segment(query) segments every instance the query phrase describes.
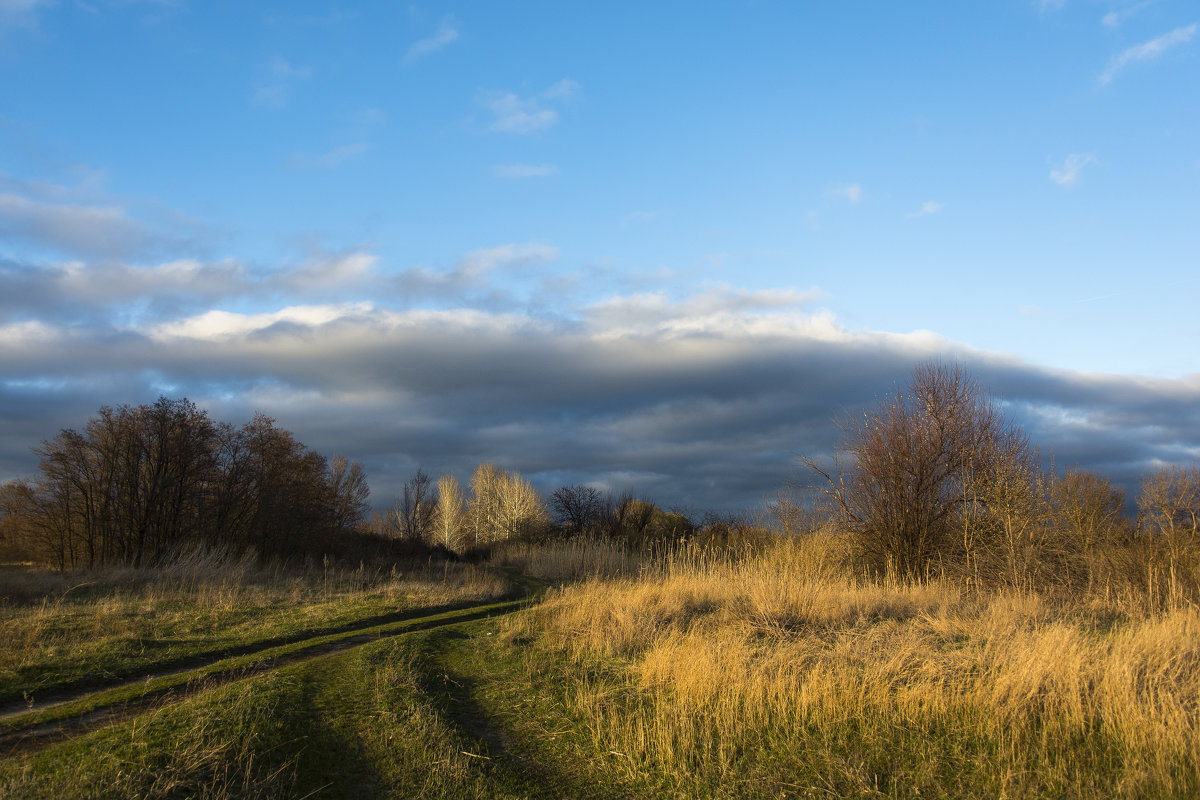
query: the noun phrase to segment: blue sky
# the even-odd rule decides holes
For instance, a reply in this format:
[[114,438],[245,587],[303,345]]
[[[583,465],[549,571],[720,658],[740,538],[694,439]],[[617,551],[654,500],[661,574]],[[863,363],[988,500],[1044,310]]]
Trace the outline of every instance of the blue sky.
[[1,478],[31,471],[30,446],[107,405],[185,394],[224,419],[265,410],[314,447],[364,460],[382,505],[411,468],[465,472],[481,459],[524,470],[544,488],[578,479],[679,503],[748,504],[783,478],[796,453],[832,447],[831,414],[875,401],[923,357],[960,359],[979,374],[1058,458],[1107,471],[1131,485],[1146,468],[1200,457],[1197,299],[1200,245],[1200,6],[1178,0],[957,3],[263,3],[0,0],[0,286]]

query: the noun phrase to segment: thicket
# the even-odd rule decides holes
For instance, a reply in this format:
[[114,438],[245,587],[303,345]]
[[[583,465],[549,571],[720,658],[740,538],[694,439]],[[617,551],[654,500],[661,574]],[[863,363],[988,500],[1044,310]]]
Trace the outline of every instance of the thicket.
[[962,367],[923,363],[915,369],[909,384],[868,413],[841,421],[842,442],[831,462],[804,459],[812,479],[798,481],[772,505],[781,528],[834,529],[848,538],[847,556],[856,574],[910,580],[947,577],[969,587],[1137,594],[1153,605],[1200,603],[1200,468],[1169,465],[1145,475],[1138,495],[1136,520],[1126,514],[1125,493],[1100,474],[1075,468],[1060,473],[1045,465],[1021,428],[1004,418],[998,405]]
[[115,565],[139,567],[157,564],[182,550],[202,546],[237,555],[253,551],[261,560],[290,559],[364,546],[357,531],[366,511],[369,488],[362,467],[339,456],[330,460],[304,446],[267,416],[259,415],[240,427],[216,421],[188,400],[161,398],[152,405],[104,407],[81,430],[65,429],[36,449],[40,473],[36,478],[9,482],[0,487],[0,535],[10,550],[65,570]]

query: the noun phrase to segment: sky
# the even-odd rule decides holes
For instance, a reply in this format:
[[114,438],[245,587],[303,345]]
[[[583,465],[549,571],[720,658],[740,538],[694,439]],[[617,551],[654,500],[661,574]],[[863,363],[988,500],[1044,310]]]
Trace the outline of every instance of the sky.
[[998,0],[994,2],[436,3],[229,2],[189,0],[0,0],[0,481],[36,473],[34,447],[64,427],[81,427],[102,406],[187,396],[217,419],[239,423],[262,411],[314,449],[364,463],[377,507],[390,506],[415,469],[467,477],[484,460],[524,473],[544,492],[572,482],[633,493],[682,510],[753,509],[795,473],[799,455],[829,456],[840,437],[835,418],[877,405],[925,359],[965,366],[1056,466],[1099,470],[1133,492],[1146,470],[1200,461],[1200,7],[1190,0]]

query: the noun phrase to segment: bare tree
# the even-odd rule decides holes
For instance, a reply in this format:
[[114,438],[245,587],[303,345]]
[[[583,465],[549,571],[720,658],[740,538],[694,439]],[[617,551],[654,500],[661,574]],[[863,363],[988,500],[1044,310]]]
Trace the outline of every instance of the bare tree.
[[326,548],[332,535],[352,530],[362,518],[368,489],[362,467],[338,457],[331,466],[323,456],[305,447],[268,417],[259,414],[240,428],[214,422],[190,401],[161,398],[152,405],[105,407],[81,430],[65,429],[38,448],[40,477],[7,494],[7,505],[20,501],[19,521],[8,527],[34,539],[43,556],[64,569],[115,563],[138,567],[160,561],[179,547],[203,543],[256,550],[262,558],[287,557]]
[[1021,430],[1008,424],[995,406],[962,367],[928,363],[916,366],[907,388],[859,418],[848,418],[839,423],[844,437],[831,465],[824,465],[809,457],[803,460],[818,480],[807,488],[817,489],[830,499],[838,521],[855,535],[868,567],[914,577],[922,574],[931,558],[940,551],[950,536],[955,513],[970,499],[980,495],[976,487],[1001,479],[1012,464],[1024,464],[1029,443]]
[[333,504],[333,522],[335,530],[341,532],[350,532],[363,521],[369,508],[368,501],[370,491],[365,472],[361,464],[349,461],[343,455],[335,455],[330,463],[328,478]]
[[432,542],[455,551],[463,547],[468,522],[465,497],[457,478],[451,474],[443,474],[438,479],[438,496],[432,522]]
[[1111,538],[1120,527],[1124,518],[1125,491],[1113,487],[1109,479],[1094,472],[1075,468],[1050,482],[1050,497],[1056,522],[1065,528],[1083,551],[1090,551]]
[[546,504],[528,481],[517,473],[501,470],[487,462],[476,468],[471,481],[472,496],[468,508],[470,523],[474,536],[474,544],[483,544],[541,532],[548,523],[549,515]]
[[1173,466],[1150,473],[1143,479],[1138,504],[1144,520],[1153,529],[1163,533],[1193,536],[1200,530],[1200,467],[1187,467]]
[[1143,526],[1163,537],[1168,543],[1173,558],[1178,558],[1183,549],[1200,543],[1200,467],[1195,466],[1187,467],[1173,466],[1150,473],[1143,478],[1138,504]]
[[430,477],[419,468],[417,472],[403,485],[401,501],[396,510],[401,536],[411,541],[427,541],[432,533],[433,514],[436,504]]
[[558,488],[551,496],[550,505],[559,522],[565,526],[571,533],[582,533],[592,528],[600,519],[604,506],[602,494],[594,488],[586,485],[571,485]]

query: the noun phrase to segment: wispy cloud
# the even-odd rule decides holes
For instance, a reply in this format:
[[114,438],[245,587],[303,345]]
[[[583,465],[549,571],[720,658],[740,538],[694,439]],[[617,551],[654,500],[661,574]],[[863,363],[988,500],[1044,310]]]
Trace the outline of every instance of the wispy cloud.
[[1066,0],[1034,0],[1034,3],[1040,13],[1045,14],[1055,12],[1061,10],[1066,4]]
[[445,271],[416,267],[406,270],[398,278],[398,288],[407,296],[420,296],[446,298],[460,298],[474,294],[495,294],[495,287],[491,285],[492,274],[500,270],[510,274],[555,261],[560,253],[555,246],[538,243],[510,243],[467,253],[452,269]]
[[316,155],[302,154],[295,154],[288,162],[288,167],[295,169],[333,169],[371,150],[373,146],[367,142],[356,142],[349,144],[338,146],[325,153]]
[[857,204],[861,201],[863,194],[862,188],[857,182],[849,185],[832,187],[826,190],[826,195],[844,198],[852,204]]
[[1060,167],[1052,168],[1049,175],[1050,179],[1061,186],[1069,187],[1074,185],[1083,169],[1096,161],[1093,154],[1071,153],[1064,161]]
[[496,177],[507,179],[519,179],[550,176],[558,174],[558,166],[551,164],[518,164],[495,165],[492,171]]
[[487,94],[482,100],[483,104],[494,116],[490,127],[493,131],[517,134],[530,134],[553,126],[559,119],[558,111],[550,106],[573,98],[578,92],[578,85],[575,81],[564,79],[554,84],[538,95],[523,97],[511,92],[495,92]]
[[1130,19],[1152,4],[1153,0],[1145,0],[1127,6],[1110,11],[1101,18],[1101,24],[1109,28],[1114,29],[1118,28]]
[[1164,35],[1124,50],[1111,60],[1099,79],[1102,85],[1107,85],[1124,69],[1133,64],[1155,60],[1170,50],[1187,43],[1193,38],[1200,24],[1194,23],[1190,25],[1179,27]]
[[444,18],[434,35],[416,42],[410,46],[403,59],[403,63],[407,65],[421,58],[441,50],[460,38],[460,34],[449,18]]
[[930,215],[934,215],[940,213],[943,209],[943,204],[939,202],[930,200],[932,201],[925,201],[918,210],[907,215],[907,218],[914,219]]
[[80,205],[43,202],[14,194],[0,194],[0,234],[55,250],[96,257],[126,256],[139,251],[149,243],[151,236],[142,225],[129,217],[123,208],[114,206]]
[[297,81],[311,77],[313,71],[310,67],[293,64],[281,57],[276,57],[267,68],[266,73],[257,83],[251,101],[258,106],[275,109],[285,108],[290,99],[292,85]]

